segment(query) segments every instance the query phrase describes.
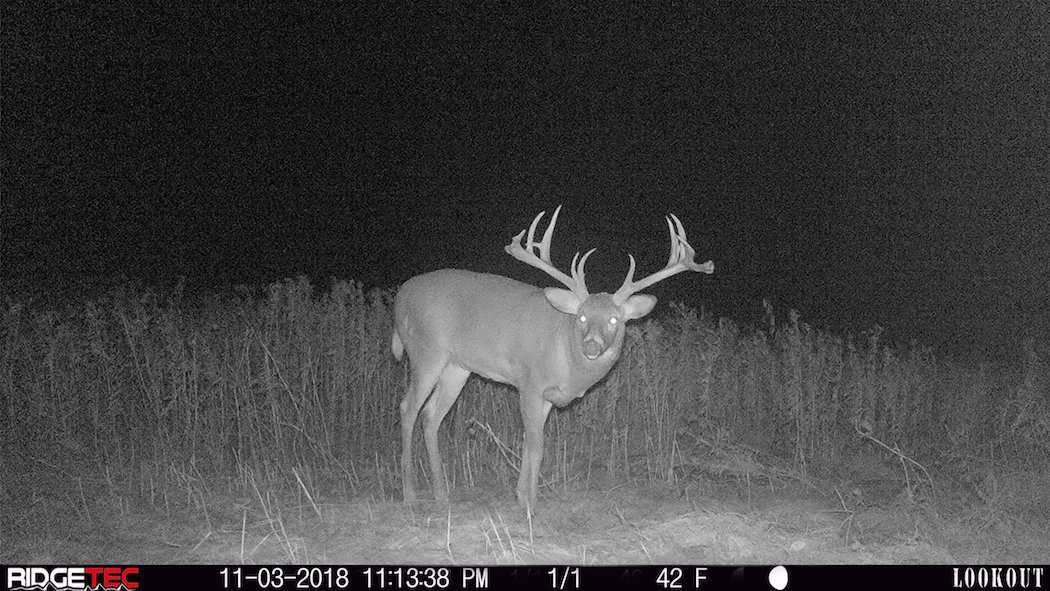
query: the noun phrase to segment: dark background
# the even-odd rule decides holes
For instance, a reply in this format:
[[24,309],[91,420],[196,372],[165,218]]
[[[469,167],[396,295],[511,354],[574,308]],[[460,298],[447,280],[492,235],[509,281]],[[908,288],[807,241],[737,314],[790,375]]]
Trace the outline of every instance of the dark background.
[[699,261],[715,260],[715,276],[682,275],[659,284],[651,293],[739,319],[759,318],[763,296],[817,326],[857,332],[881,324],[893,340],[917,339],[951,353],[1012,354],[1023,336],[1048,337],[1050,311],[1045,295],[1050,285],[1050,8],[1038,2],[1023,8],[972,6],[844,9],[822,6],[793,11],[677,7],[672,11],[557,8],[529,13],[512,8],[350,8],[334,13],[253,3],[251,9],[75,5],[14,2],[2,14],[3,207],[2,250],[4,281],[58,288],[126,277],[169,288],[183,275],[189,286],[205,290],[306,274],[322,285],[335,276],[389,288],[426,269],[458,266],[550,285],[551,279],[505,255],[502,247],[540,211],[566,204],[553,243],[554,262],[566,269],[573,251],[599,247],[587,266],[591,289],[613,291],[623,279],[630,250],[646,275],[667,258],[666,212],[682,218]]

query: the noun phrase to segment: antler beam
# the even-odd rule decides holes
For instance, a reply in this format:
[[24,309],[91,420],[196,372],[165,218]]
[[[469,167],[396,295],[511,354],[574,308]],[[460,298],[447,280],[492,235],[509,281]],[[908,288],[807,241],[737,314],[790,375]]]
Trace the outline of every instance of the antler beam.
[[702,264],[695,263],[695,251],[688,242],[685,231],[680,221],[673,213],[666,218],[670,237],[670,254],[665,268],[637,282],[632,281],[636,264],[633,255],[629,255],[630,264],[628,273],[622,285],[613,295],[614,302],[620,305],[632,295],[662,280],[684,271],[702,272],[709,274],[714,273],[714,264],[710,260]]

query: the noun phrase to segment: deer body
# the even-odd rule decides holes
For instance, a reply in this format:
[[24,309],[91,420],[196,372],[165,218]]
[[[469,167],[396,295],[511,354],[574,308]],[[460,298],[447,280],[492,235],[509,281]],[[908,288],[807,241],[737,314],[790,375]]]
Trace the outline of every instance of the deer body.
[[[619,356],[623,333],[618,332],[610,346],[596,359],[590,360],[583,355],[579,341],[573,338],[575,318],[554,309],[545,297],[544,290],[506,277],[455,269],[445,269],[414,277],[401,286],[395,304],[395,328],[393,348],[398,359],[402,357],[398,350],[408,342],[410,359],[422,355],[443,357],[445,362],[492,380],[522,389],[525,385],[541,388],[545,398],[560,407],[578,397],[606,375]],[[446,314],[427,314],[430,309],[444,309]]]
[[656,297],[633,293],[681,270],[713,272],[713,263],[697,264],[676,217],[677,230],[670,224],[673,248],[667,268],[637,283],[633,282],[634,259],[624,284],[615,294],[587,293],[583,268],[589,252],[580,259],[574,258],[571,278],[551,266],[549,255],[550,237],[559,214],[556,210],[541,243],[534,243],[534,232],[542,213],[532,222],[526,247],[521,245],[524,230],[505,248],[513,257],[545,271],[571,289],[538,288],[505,277],[454,269],[439,270],[411,278],[402,285],[395,300],[395,325],[390,348],[399,361],[406,352],[410,361],[410,381],[401,405],[402,469],[405,502],[416,499],[416,478],[412,455],[412,440],[416,418],[423,410],[424,434],[436,499],[447,500],[448,490],[438,443],[438,429],[471,373],[517,388],[525,435],[517,491],[518,502],[529,507],[535,505],[543,446],[543,429],[552,405],[562,406],[581,396],[607,374],[620,356],[626,321],[646,316],[656,303]]

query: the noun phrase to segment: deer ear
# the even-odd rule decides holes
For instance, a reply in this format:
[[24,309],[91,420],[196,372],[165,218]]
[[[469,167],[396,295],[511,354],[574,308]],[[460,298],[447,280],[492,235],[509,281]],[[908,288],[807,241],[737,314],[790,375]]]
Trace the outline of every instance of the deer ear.
[[582,303],[574,292],[566,289],[556,288],[544,288],[544,294],[549,303],[558,310],[566,314],[575,315]]
[[654,307],[657,301],[657,297],[647,294],[630,296],[622,306],[625,319],[629,320],[641,318],[649,314]]

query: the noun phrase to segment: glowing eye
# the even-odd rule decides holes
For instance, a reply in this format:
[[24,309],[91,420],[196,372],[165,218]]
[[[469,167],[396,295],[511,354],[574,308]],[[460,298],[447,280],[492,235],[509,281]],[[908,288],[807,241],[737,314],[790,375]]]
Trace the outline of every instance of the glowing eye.
[[618,323],[618,319],[615,317],[613,317],[609,319],[609,324],[614,325]]
[[579,322],[584,323],[588,320],[587,319],[585,315],[580,315],[578,318]]

